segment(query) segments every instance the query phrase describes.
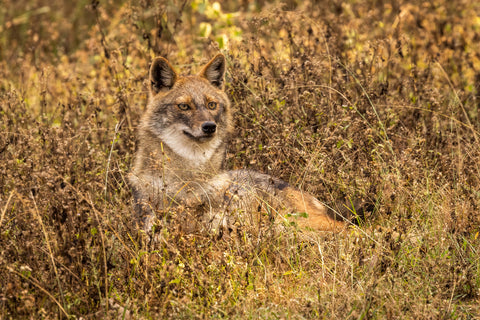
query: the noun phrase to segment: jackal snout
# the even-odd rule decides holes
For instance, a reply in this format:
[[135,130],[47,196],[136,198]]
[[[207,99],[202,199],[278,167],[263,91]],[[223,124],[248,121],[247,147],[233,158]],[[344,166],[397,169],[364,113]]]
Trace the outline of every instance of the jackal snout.
[[217,126],[217,124],[213,121],[204,121],[198,128],[194,128],[191,130],[183,130],[184,134],[191,138],[195,140],[203,141],[208,140],[214,136],[216,132]]
[[215,133],[216,129],[217,126],[215,122],[211,121],[207,121],[203,123],[201,127],[203,132],[208,135],[212,135]]
[[189,137],[195,140],[204,141],[208,140],[214,137],[217,130],[217,124],[214,118],[210,116],[202,116],[196,117],[197,119],[188,125],[189,127],[188,129],[184,129],[183,132]]

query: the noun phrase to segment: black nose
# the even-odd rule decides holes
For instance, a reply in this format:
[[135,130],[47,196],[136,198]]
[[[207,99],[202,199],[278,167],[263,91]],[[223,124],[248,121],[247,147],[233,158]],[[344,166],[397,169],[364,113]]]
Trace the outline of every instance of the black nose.
[[216,123],[211,121],[207,121],[202,124],[202,131],[207,134],[213,134],[216,130]]

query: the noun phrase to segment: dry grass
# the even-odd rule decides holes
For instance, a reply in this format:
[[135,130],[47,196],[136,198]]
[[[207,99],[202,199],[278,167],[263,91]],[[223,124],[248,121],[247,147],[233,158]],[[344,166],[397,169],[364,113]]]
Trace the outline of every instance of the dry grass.
[[[471,319],[480,317],[480,148],[480,84],[480,5],[474,0],[455,2],[436,0],[417,5],[415,1],[321,2],[288,1],[282,5],[263,1],[223,2],[221,7],[201,0],[159,2],[147,1],[67,2],[55,4],[44,0],[8,1],[0,11],[0,318],[238,318],[318,318],[331,319],[436,318]],[[365,222],[345,234],[304,234],[295,229],[282,235],[271,233],[243,234],[237,239],[217,239],[211,236],[181,234],[174,226],[161,230],[161,241],[152,245],[137,237],[132,222],[131,195],[125,180],[135,147],[135,128],[147,99],[147,68],[153,56],[165,55],[187,74],[220,50],[228,57],[228,93],[235,107],[237,131],[227,152],[228,168],[250,167],[282,178],[330,203],[343,197],[376,203]]]

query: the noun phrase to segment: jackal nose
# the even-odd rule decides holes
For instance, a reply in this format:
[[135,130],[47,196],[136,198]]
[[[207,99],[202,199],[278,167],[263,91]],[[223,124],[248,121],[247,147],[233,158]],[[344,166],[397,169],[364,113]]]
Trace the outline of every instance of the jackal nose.
[[216,130],[216,123],[211,121],[207,121],[202,124],[202,131],[206,134],[213,134]]

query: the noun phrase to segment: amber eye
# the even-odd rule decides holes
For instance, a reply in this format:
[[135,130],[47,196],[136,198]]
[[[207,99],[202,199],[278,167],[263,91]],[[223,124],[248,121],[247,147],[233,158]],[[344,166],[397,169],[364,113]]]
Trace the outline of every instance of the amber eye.
[[215,102],[209,102],[207,105],[208,109],[213,110],[215,110],[217,107],[217,103]]
[[177,106],[180,110],[185,111],[190,109],[190,106],[188,104],[184,103],[179,103]]

